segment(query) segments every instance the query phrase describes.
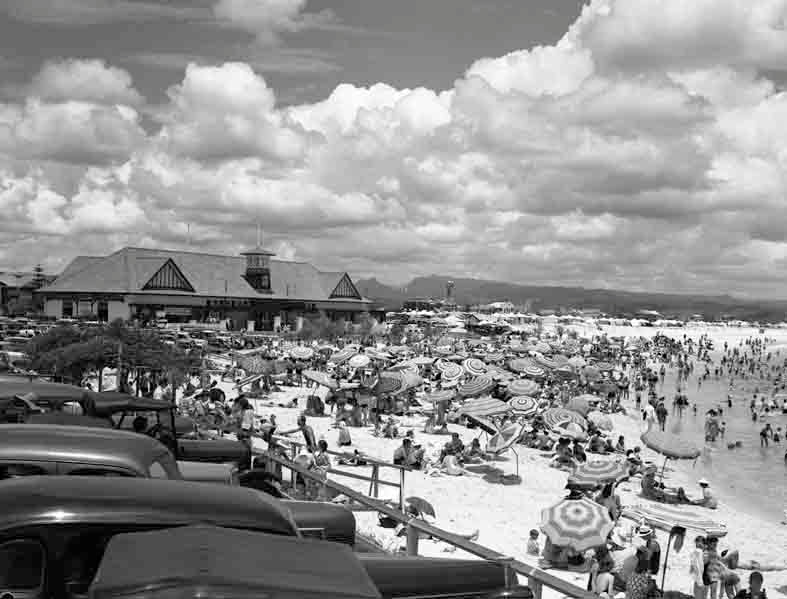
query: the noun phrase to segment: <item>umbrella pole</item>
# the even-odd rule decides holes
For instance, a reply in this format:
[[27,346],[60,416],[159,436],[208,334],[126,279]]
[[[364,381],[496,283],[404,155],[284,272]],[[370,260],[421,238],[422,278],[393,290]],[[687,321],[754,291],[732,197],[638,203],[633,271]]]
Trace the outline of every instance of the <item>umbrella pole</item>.
[[672,544],[674,535],[674,531],[671,530],[669,535],[667,549],[666,551],[662,575],[661,588],[662,596],[664,592],[665,581],[668,562],[669,559],[670,547]]
[[515,464],[516,462],[516,475],[518,479],[519,477],[519,461],[518,454],[515,449],[514,451],[513,446],[509,449],[514,453],[516,459]]

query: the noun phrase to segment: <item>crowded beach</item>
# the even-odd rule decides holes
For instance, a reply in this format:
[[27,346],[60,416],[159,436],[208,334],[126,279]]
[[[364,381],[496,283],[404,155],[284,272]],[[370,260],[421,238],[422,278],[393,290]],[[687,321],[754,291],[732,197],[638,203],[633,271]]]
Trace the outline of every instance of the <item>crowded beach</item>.
[[[708,334],[686,336],[678,330],[649,337],[582,336],[571,330],[522,336],[411,338],[336,339],[333,343],[272,341],[265,345],[207,359],[201,380],[189,382],[180,405],[208,429],[236,434],[259,450],[292,457],[304,467],[365,493],[369,484],[342,477],[338,472],[368,472],[372,461],[406,466],[406,494],[420,499],[410,507],[410,515],[542,568],[604,596],[646,597],[660,589],[701,598],[759,593],[760,575],[771,596],[787,595],[787,527],[734,509],[709,481],[675,467],[679,460],[696,461],[703,448],[670,431],[670,422],[696,410],[691,391],[711,379],[729,381],[730,394],[704,416],[707,443],[724,442],[724,404],[748,392],[754,419],[784,410],[782,371],[787,354],[762,336],[727,342]],[[373,512],[356,512],[359,529],[390,551],[403,551],[402,530]],[[287,493],[296,497],[350,503],[346,496],[322,496],[320,488],[302,480]],[[463,553],[444,543],[423,538],[420,553],[437,557]],[[764,433],[768,443],[780,442],[778,425]],[[395,491],[382,487],[380,497],[396,502]],[[382,469],[379,476],[393,479],[399,473]],[[148,392],[161,396],[169,391],[162,385]]]

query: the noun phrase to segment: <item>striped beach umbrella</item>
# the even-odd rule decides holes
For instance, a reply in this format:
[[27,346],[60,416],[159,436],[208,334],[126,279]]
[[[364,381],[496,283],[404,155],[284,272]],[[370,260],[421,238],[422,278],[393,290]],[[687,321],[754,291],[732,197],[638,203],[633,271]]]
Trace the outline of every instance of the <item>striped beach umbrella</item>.
[[574,368],[580,369],[586,365],[586,360],[580,356],[574,356],[568,359],[569,364]]
[[399,372],[385,371],[387,372],[380,373],[378,381],[373,390],[377,394],[391,394],[400,392],[404,388],[403,378]]
[[443,389],[429,393],[424,396],[424,399],[432,403],[437,403],[452,400],[456,394],[454,390]]
[[562,354],[556,354],[552,356],[552,361],[556,364],[556,368],[561,368],[569,364],[569,359],[566,355]]
[[442,380],[455,380],[461,377],[465,373],[461,366],[452,362],[444,361],[444,360],[436,363],[437,368],[441,373]]
[[537,400],[532,397],[524,395],[516,396],[508,400],[508,404],[511,410],[516,414],[520,416],[529,416],[536,413],[538,406]]
[[651,449],[671,459],[696,459],[701,453],[698,447],[690,440],[668,432],[662,431],[655,427],[651,426],[641,437],[642,442]]
[[308,360],[312,358],[314,354],[314,350],[309,347],[298,346],[293,348],[289,350],[289,354],[293,359],[300,360]]
[[541,378],[545,376],[545,370],[539,366],[535,365],[530,365],[523,370],[524,375],[530,378]]
[[533,346],[533,351],[544,354],[547,353],[551,352],[552,349],[547,343],[543,342],[538,342]]
[[522,395],[526,396],[535,394],[539,391],[540,387],[535,381],[528,379],[517,379],[510,382],[507,389],[508,394],[512,396],[518,396]]
[[505,359],[505,355],[501,352],[494,352],[484,355],[484,361],[488,363],[496,363],[501,362]]
[[391,360],[391,355],[384,351],[371,348],[367,348],[365,351],[365,355],[367,355],[370,359],[375,360]]
[[487,365],[481,360],[477,358],[468,358],[463,361],[462,365],[464,369],[469,375],[474,376],[479,376],[484,374],[487,370]]
[[495,416],[509,412],[510,408],[506,402],[490,397],[472,399],[466,401],[458,411],[458,414],[479,418]]
[[417,370],[405,370],[400,372],[403,386],[402,390],[405,391],[418,387],[424,383],[424,379],[419,375]]
[[598,411],[591,411],[586,415],[587,420],[595,425],[598,429],[603,430],[611,431],[614,427],[611,419],[609,415]]
[[630,465],[624,460],[619,461],[609,460],[591,460],[578,465],[572,474],[568,477],[568,482],[581,487],[594,487],[608,483],[615,483],[629,476]]
[[510,449],[519,438],[522,431],[522,426],[515,423],[510,423],[503,428],[488,440],[486,448],[487,452],[499,455]]
[[529,358],[516,358],[509,361],[508,365],[509,369],[515,372],[520,373],[524,373],[527,368],[534,366],[533,361]]
[[305,370],[302,374],[303,377],[309,380],[334,390],[338,388],[338,382],[327,374],[325,372],[313,370]]
[[599,361],[594,364],[594,365],[598,370],[602,372],[606,371],[610,371],[614,369],[614,365],[612,363],[605,361]]
[[329,361],[337,364],[341,364],[347,361],[351,358],[357,354],[357,352],[353,347],[347,347],[343,349],[336,352],[330,356]]
[[534,360],[535,363],[545,369],[549,370],[553,370],[558,368],[559,364],[551,358],[544,356],[537,356]]
[[484,394],[492,389],[495,385],[494,381],[490,378],[485,376],[479,376],[459,386],[459,394],[465,397],[472,397]]
[[369,365],[371,361],[369,357],[365,354],[358,354],[348,359],[348,365],[352,368],[363,368]]
[[543,510],[541,516],[541,529],[547,536],[552,544],[558,547],[569,547],[578,552],[582,552],[605,544],[608,536],[614,527],[614,523],[611,519],[607,508],[587,498],[581,499],[565,499],[554,505]]
[[585,418],[576,412],[562,408],[549,408],[541,415],[546,425],[552,429],[560,428],[566,423],[573,422],[584,429],[587,427]]

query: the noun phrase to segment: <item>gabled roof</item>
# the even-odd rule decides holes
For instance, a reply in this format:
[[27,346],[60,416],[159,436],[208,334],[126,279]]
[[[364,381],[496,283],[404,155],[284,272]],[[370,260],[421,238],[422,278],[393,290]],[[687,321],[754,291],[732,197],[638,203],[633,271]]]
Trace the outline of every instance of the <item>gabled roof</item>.
[[[259,294],[242,278],[245,273],[245,259],[241,256],[231,256],[190,252],[128,247],[102,258],[79,257],[67,267],[54,283],[45,288],[46,293],[90,293],[143,294],[162,293],[168,295],[194,295],[251,299],[261,298],[312,301],[326,301],[347,274],[343,272],[323,272],[307,262],[270,261],[271,294]],[[193,288],[194,292],[167,290],[144,290],[145,286],[170,260]],[[335,298],[344,302],[369,303],[366,299]]]

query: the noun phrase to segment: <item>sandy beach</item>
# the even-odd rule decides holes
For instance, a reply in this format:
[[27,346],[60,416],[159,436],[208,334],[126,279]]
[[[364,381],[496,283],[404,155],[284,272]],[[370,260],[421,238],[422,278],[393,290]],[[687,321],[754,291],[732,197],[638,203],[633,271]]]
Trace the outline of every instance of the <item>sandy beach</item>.
[[[434,505],[437,515],[434,523],[439,527],[461,534],[479,531],[479,543],[533,565],[538,565],[538,558],[525,554],[529,530],[539,527],[541,510],[553,504],[564,496],[567,473],[550,467],[548,458],[538,451],[517,446],[522,485],[505,485],[488,482],[477,474],[431,476],[423,472],[411,472],[406,475],[406,494],[422,497]],[[728,534],[721,542],[721,548],[738,548],[742,560],[756,560],[764,564],[785,564],[785,570],[765,573],[765,585],[771,597],[787,597],[787,525],[759,517],[754,509],[747,511],[733,505],[719,490],[719,509],[692,508],[727,526]],[[256,401],[255,410],[261,416],[276,415],[280,430],[295,427],[299,410],[295,408],[268,407],[262,404],[284,404],[294,397],[305,397],[305,389],[287,388],[273,394],[268,402]],[[352,448],[384,460],[390,460],[400,440],[375,437],[371,428],[352,428]],[[671,551],[667,569],[666,588],[686,592],[690,590],[687,543],[681,552]],[[381,528],[374,513],[359,513],[357,517],[359,530],[379,541],[387,549],[395,550],[404,543],[392,530]],[[426,447],[427,455],[436,454],[448,438],[444,435],[429,435],[422,432],[424,419],[420,417],[399,418],[401,432],[412,429],[418,442]],[[618,414],[612,416],[615,433],[625,435],[627,446],[640,445],[641,428],[637,419]],[[326,438],[331,449],[337,449],[338,430],[332,427],[333,417],[311,417],[307,420],[319,438]],[[697,475],[679,468],[668,470],[668,484],[685,487],[689,495],[698,495]],[[639,496],[639,478],[619,485],[618,490],[624,507],[649,503]],[[747,337],[752,330],[725,329],[709,331],[718,345]],[[421,541],[421,553],[430,556],[460,556],[444,543]],[[448,430],[458,432],[466,444],[479,435],[478,431],[450,424]],[[509,451],[496,465],[506,473],[515,472],[515,455]],[[587,575],[551,570],[554,574],[582,586],[587,583]],[[367,483],[333,475],[336,481],[360,491],[368,491]],[[660,464],[663,458],[643,446],[643,458]],[[381,497],[396,499],[396,489],[381,487]],[[703,332],[687,329],[673,331],[676,336],[686,333],[699,336]],[[657,533],[664,551],[667,542],[666,533]],[[229,398],[234,394],[229,384],[223,384]],[[633,525],[632,521],[621,519],[624,529]],[[744,583],[749,573],[740,569],[739,573]],[[384,478],[395,480],[390,470]],[[611,334],[641,334],[628,331]],[[689,531],[688,538],[692,538],[697,532]],[[545,589],[545,596],[555,596]],[[481,435],[482,447],[486,439]],[[780,333],[787,339],[787,332]]]

